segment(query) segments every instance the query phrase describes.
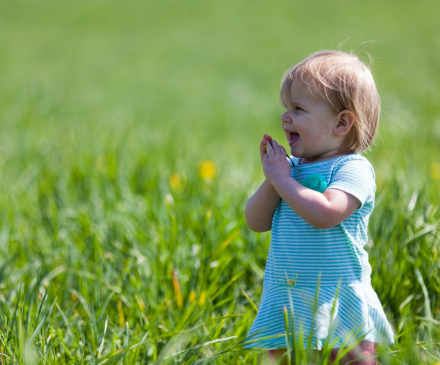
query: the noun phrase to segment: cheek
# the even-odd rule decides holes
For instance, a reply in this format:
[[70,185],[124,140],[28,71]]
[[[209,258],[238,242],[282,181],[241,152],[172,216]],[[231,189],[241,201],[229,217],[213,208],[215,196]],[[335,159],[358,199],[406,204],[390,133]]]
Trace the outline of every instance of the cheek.
[[310,142],[316,143],[318,144],[327,139],[328,133],[328,132],[325,127],[319,126],[316,127],[312,129],[307,129],[307,130],[304,134]]
[[313,130],[315,134],[325,135],[328,134],[331,128],[331,124],[326,122],[316,121],[313,125]]

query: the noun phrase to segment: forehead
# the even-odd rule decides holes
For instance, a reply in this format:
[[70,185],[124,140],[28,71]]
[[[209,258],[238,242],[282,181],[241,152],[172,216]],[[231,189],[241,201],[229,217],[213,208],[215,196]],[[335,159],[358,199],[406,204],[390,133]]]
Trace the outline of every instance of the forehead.
[[319,87],[315,87],[308,83],[302,81],[296,80],[284,80],[280,93],[280,97],[282,102],[286,105],[292,103],[292,102],[297,103],[312,104],[326,102],[324,103],[328,104],[328,102],[323,96],[319,89]]
[[287,75],[283,80],[280,92],[280,97],[281,103],[285,106],[289,105],[293,103],[297,103],[299,99],[312,104],[324,104],[329,107],[335,112],[342,110],[342,106],[335,91],[328,88],[318,80],[310,75],[304,74],[306,75],[300,75],[300,78],[296,77],[291,77],[291,75]]

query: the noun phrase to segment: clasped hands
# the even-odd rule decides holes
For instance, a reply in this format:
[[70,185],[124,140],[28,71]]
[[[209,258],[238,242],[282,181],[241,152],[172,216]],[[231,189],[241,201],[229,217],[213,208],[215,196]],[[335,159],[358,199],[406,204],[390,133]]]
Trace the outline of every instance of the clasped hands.
[[286,151],[284,147],[280,145],[274,140],[269,135],[265,134],[260,144],[260,153],[261,159],[263,166],[263,171],[265,175],[267,181],[273,186],[277,179],[283,179],[290,176],[290,165],[286,158]]

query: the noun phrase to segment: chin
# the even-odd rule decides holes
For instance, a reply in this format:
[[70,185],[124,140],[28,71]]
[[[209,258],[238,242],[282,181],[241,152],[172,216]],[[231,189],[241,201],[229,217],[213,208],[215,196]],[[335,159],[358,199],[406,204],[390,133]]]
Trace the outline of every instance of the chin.
[[295,151],[292,147],[290,150],[290,155],[297,157],[302,157],[298,155],[300,154],[299,153],[295,153]]

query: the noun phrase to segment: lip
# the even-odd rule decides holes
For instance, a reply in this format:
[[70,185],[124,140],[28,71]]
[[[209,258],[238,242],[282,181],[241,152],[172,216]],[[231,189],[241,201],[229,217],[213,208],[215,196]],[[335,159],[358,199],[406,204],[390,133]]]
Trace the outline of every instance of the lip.
[[289,132],[288,135],[288,140],[289,146],[291,146],[297,142],[300,138],[300,135],[297,133],[293,132]]

